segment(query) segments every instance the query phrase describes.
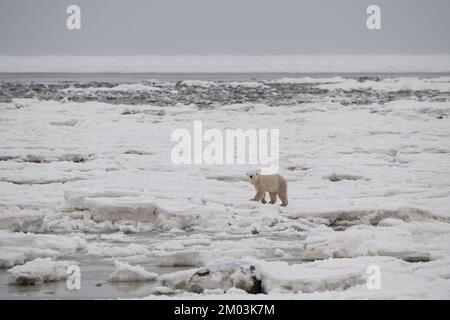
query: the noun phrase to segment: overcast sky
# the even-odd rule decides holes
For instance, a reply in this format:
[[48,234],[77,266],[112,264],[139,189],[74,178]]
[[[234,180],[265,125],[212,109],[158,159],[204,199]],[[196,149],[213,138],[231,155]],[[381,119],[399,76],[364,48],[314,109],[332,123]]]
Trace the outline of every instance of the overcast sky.
[[[68,54],[72,55],[183,54],[285,54],[400,53],[418,54],[423,53],[450,53],[450,0],[224,0],[7,0],[0,0],[0,55]],[[366,7],[371,4],[378,4],[382,11],[382,30],[370,31],[366,28]],[[69,32],[66,27],[66,7],[74,3],[81,7],[82,30]]]

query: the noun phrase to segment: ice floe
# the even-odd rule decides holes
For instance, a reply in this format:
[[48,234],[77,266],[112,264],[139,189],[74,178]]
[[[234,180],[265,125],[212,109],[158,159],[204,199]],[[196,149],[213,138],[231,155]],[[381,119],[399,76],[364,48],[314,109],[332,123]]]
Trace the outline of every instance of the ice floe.
[[140,266],[139,265],[133,266],[125,262],[115,261],[115,268],[109,277],[109,281],[116,282],[133,282],[148,281],[155,280],[158,275],[154,273],[150,273]]
[[45,282],[49,282],[63,280],[67,279],[69,274],[68,271],[69,266],[77,264],[73,261],[54,261],[49,258],[38,258],[23,265],[16,266],[8,270],[9,276],[9,283],[19,285],[36,285]]
[[57,258],[71,256],[75,255],[87,247],[87,241],[78,235],[64,235],[42,234],[37,234],[16,232],[12,232],[0,230],[0,267],[5,268],[20,264],[38,258]]

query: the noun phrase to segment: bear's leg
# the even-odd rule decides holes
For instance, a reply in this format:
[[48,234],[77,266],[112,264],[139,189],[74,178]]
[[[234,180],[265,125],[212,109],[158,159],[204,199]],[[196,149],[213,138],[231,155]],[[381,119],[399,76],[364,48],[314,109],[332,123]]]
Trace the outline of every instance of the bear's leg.
[[261,202],[264,204],[266,204],[267,200],[266,202],[265,197],[266,193],[264,192],[263,191]]
[[270,194],[270,201],[271,199],[270,203],[272,204],[275,204],[277,200],[277,196],[276,192],[272,192],[268,193]]
[[282,203],[281,206],[285,206],[284,207],[288,205],[288,202],[287,195],[282,193],[278,193],[278,197],[279,197]]
[[266,203],[265,197],[265,193],[264,190],[258,190],[254,198],[250,200],[255,201],[261,201],[262,203]]

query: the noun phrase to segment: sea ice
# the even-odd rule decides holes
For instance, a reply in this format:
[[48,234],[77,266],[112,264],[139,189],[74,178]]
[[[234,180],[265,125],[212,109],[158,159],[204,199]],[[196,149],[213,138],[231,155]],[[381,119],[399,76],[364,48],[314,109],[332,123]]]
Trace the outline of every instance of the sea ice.
[[109,277],[109,280],[113,282],[132,282],[149,281],[157,279],[158,275],[155,273],[151,273],[147,271],[139,265],[133,266],[125,262],[115,261],[115,268]]
[[58,281],[67,279],[68,275],[69,275],[67,271],[69,266],[78,264],[76,262],[70,261],[54,261],[50,258],[38,258],[23,265],[16,266],[8,270],[9,276],[9,283],[19,285],[33,285],[40,284],[44,282]]

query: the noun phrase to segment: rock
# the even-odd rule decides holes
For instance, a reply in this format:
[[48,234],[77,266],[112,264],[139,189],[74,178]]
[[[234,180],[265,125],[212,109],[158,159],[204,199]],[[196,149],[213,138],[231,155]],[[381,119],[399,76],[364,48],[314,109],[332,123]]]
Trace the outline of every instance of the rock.
[[253,294],[262,293],[261,280],[259,275],[254,265],[243,262],[231,260],[220,260],[197,270],[187,283],[187,290],[196,293],[201,293],[205,290],[221,289],[225,291],[232,288],[240,289]]

